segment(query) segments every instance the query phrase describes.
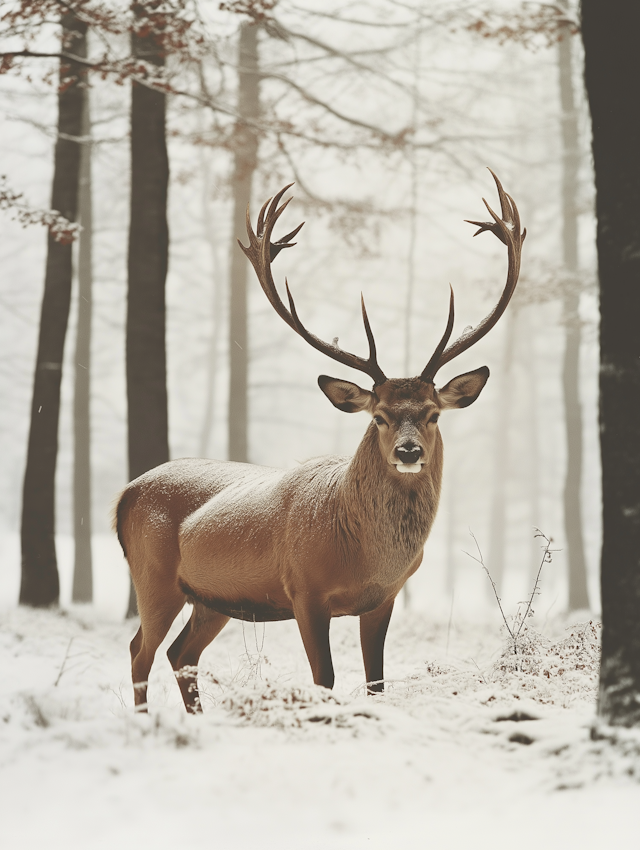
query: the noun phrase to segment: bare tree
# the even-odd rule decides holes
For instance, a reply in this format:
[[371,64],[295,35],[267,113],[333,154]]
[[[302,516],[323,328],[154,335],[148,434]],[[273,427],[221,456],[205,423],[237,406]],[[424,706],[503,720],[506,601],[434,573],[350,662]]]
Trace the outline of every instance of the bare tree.
[[[582,500],[581,493],[583,440],[582,411],[579,389],[579,372],[581,339],[580,308],[580,288],[574,285],[566,288],[563,297],[563,320],[565,332],[565,347],[562,372],[567,458],[564,489],[564,520],[569,562],[569,610],[589,608],[582,523]],[[562,184],[562,245],[563,261],[569,278],[578,278],[578,222],[577,207],[579,152],[578,120],[573,82],[572,42],[570,24],[566,23],[558,43],[559,88],[562,113],[561,120],[563,153]],[[567,2],[561,4],[566,8]]]
[[[45,280],[34,381],[26,468],[24,481],[21,530],[22,566],[20,603],[41,607],[56,605],[59,599],[59,583],[55,544],[55,480],[63,355],[70,305],[72,278],[72,245],[58,241],[50,232],[48,239]],[[72,222],[76,221],[80,164],[80,146],[77,139],[81,136],[84,95],[81,64],[64,58],[60,61],[58,105],[58,132],[55,150],[51,207]],[[61,16],[63,52],[70,48],[77,57],[86,57],[86,25],[70,12]]]
[[199,457],[204,457],[208,455],[213,426],[216,391],[218,383],[218,354],[221,335],[222,319],[224,311],[223,296],[223,285],[215,227],[216,223],[211,213],[211,176],[208,159],[201,146],[199,152],[199,164],[202,177],[201,194],[202,217],[204,228],[204,237],[209,246],[212,262],[212,270],[213,274],[211,300],[211,333],[209,339],[206,366],[204,410],[198,450]]
[[79,188],[79,216],[82,229],[79,240],[77,269],[78,289],[78,308],[74,367],[75,375],[74,408],[74,457],[73,502],[75,551],[72,597],[74,602],[92,602],[93,596],[92,552],[91,546],[92,526],[91,471],[91,420],[90,411],[92,297],[93,283],[92,250],[93,232],[91,164],[92,158],[90,105],[89,90],[85,89],[83,114]]
[[258,43],[259,25],[253,21],[244,21],[240,27],[238,45],[238,73],[237,120],[233,138],[234,161],[232,181],[233,201],[233,227],[230,250],[229,360],[230,364],[228,429],[228,456],[231,460],[248,462],[248,383],[247,284],[248,265],[237,244],[237,238],[244,233],[247,208],[250,201],[252,184],[258,161],[258,134],[256,128],[260,115]]
[[[128,267],[128,289],[126,335],[126,370],[127,382],[129,478],[133,479],[169,459],[165,329],[166,316],[165,287],[168,264],[169,237],[167,219],[167,202],[169,167],[166,140],[166,94],[134,79],[132,83],[131,116],[131,186]],[[134,57],[154,66],[164,67],[165,52],[155,32],[140,34],[134,30],[131,36],[132,53]],[[131,584],[127,616],[133,616],[137,611],[134,588]],[[145,9],[134,3],[134,11],[140,15],[151,7],[148,2]]]
[[490,517],[489,560],[494,581],[499,592],[502,590],[506,563],[506,507],[509,455],[509,423],[511,404],[509,388],[518,315],[514,308],[507,316],[505,322],[505,338],[499,380],[500,386],[496,411],[496,421],[494,425],[494,436],[491,510]]

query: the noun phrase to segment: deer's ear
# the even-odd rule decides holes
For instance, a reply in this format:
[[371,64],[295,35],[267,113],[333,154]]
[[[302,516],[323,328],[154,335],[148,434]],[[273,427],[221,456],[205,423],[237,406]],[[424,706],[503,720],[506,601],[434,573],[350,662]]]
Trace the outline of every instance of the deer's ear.
[[374,399],[373,393],[363,389],[351,382],[330,377],[322,374],[318,379],[319,386],[335,407],[342,411],[349,413],[362,411],[371,409]]
[[450,381],[441,389],[437,391],[439,401],[443,410],[447,409],[462,408],[469,406],[477,399],[485,385],[490,373],[488,367],[484,366],[476,370],[457,376]]

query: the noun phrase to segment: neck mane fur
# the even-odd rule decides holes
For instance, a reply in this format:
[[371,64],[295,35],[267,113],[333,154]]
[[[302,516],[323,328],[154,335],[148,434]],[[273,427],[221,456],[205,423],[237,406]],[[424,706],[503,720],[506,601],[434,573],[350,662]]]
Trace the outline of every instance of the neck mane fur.
[[412,563],[424,546],[437,511],[440,493],[443,461],[442,441],[438,433],[431,458],[420,473],[399,475],[381,454],[376,426],[372,422],[345,471],[341,489],[341,528],[350,543],[357,543],[367,557],[385,561],[390,569]]

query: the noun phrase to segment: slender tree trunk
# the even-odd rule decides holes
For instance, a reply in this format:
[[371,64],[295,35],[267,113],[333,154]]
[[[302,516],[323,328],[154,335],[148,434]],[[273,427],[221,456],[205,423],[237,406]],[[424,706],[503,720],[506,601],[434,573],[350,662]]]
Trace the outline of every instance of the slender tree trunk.
[[211,214],[210,199],[211,182],[208,161],[205,153],[201,150],[200,163],[203,176],[202,191],[202,204],[203,222],[205,230],[205,238],[209,244],[212,261],[213,278],[212,283],[211,306],[212,329],[209,341],[206,369],[206,379],[204,413],[199,445],[199,456],[206,457],[208,454],[214,420],[214,412],[218,373],[218,349],[223,311],[220,266],[218,255],[218,247],[216,242],[214,221]]
[[609,725],[640,726],[640,258],[640,111],[634,105],[640,102],[640,5],[622,0],[582,0],[582,32],[585,50],[585,75],[593,128],[593,158],[595,167],[597,230],[601,314],[600,335],[600,432],[603,504],[603,537],[601,575],[603,635],[599,704],[599,715]]
[[[527,419],[527,436],[529,463],[527,475],[529,487],[529,505],[532,536],[534,527],[540,527],[541,519],[540,467],[539,409],[540,399],[536,366],[537,361],[534,343],[536,329],[532,312],[536,308],[532,306],[520,313],[521,329],[520,336],[524,342],[524,356],[526,367],[529,405]],[[539,540],[532,537],[530,548],[530,559],[528,575],[529,586],[533,587],[538,571],[540,560],[540,549]]]
[[[20,603],[40,607],[55,605],[59,600],[59,582],[55,545],[55,480],[63,354],[69,314],[72,279],[72,245],[59,243],[49,234],[44,287],[34,381],[26,468],[24,482],[21,530],[22,566]],[[51,207],[71,221],[76,221],[81,147],[75,139],[81,135],[84,92],[81,66],[66,60],[60,69],[60,89],[58,97],[58,133],[55,151]],[[70,14],[61,17],[63,48],[80,56],[86,56],[86,26]]]
[[567,28],[558,46],[559,85],[562,114],[563,165],[562,188],[562,240],[564,265],[572,280],[563,300],[563,318],[565,330],[565,348],[562,372],[567,454],[564,493],[564,519],[569,568],[569,610],[589,607],[586,567],[583,538],[581,489],[582,475],[582,413],[579,390],[579,371],[581,332],[579,312],[580,294],[576,285],[578,270],[578,235],[577,200],[579,159],[578,136],[578,121],[575,103],[572,73],[572,37]]
[[[404,317],[404,375],[412,374],[410,364],[412,348],[412,322],[414,305],[415,275],[415,253],[417,238],[419,174],[419,167],[416,148],[411,153],[410,220],[407,259],[407,282]],[[420,73],[420,37],[418,33],[414,47],[414,57],[411,125],[414,134],[417,128]],[[403,600],[405,609],[411,608],[411,592],[410,579],[403,586]]]
[[79,191],[79,218],[83,229],[79,239],[78,264],[78,312],[75,355],[74,432],[74,481],[73,502],[75,555],[72,594],[73,602],[92,602],[93,596],[92,556],[91,541],[92,533],[90,380],[92,304],[92,241],[93,237],[91,159],[91,124],[89,91],[85,90],[82,132],[84,142],[81,147]]
[[246,462],[249,456],[248,447],[248,347],[247,284],[248,264],[236,241],[239,237],[244,239],[246,235],[245,220],[247,206],[251,198],[253,176],[257,166],[258,138],[255,126],[260,114],[258,44],[258,26],[251,22],[245,22],[240,26],[238,57],[239,74],[238,79],[238,120],[235,131],[234,148],[234,169],[232,181],[234,201],[233,228],[231,243],[230,268],[230,329],[229,350],[230,370],[228,432],[228,456],[230,460]]
[[[165,286],[168,263],[167,197],[169,172],[166,142],[166,96],[134,81],[132,85],[131,120],[131,202],[128,259],[128,291],[126,337],[126,368],[127,384],[129,477],[133,479],[169,459],[165,331]],[[142,36],[132,34],[132,52],[135,57],[160,66],[164,65],[164,55],[153,34]],[[136,612],[135,593],[132,584],[127,615],[132,617]]]
[[446,589],[448,594],[452,597],[455,589],[456,579],[456,564],[457,556],[456,539],[457,523],[458,519],[456,507],[457,507],[458,489],[458,478],[452,464],[450,468],[449,487],[449,491],[447,496],[446,543],[447,547],[446,558]]
[[491,508],[488,568],[499,592],[502,590],[505,569],[506,529],[506,495],[509,455],[509,416],[511,403],[509,381],[515,338],[516,310],[508,311],[505,320],[505,338],[498,399],[497,421],[494,433],[494,462],[492,472],[493,483]]

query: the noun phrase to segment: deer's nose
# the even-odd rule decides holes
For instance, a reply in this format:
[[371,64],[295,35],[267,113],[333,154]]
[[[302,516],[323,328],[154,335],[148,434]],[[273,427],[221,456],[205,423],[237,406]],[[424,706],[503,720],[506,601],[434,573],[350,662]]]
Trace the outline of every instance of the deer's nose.
[[399,461],[400,462],[406,464],[413,464],[417,463],[424,453],[421,446],[412,441],[408,441],[395,447],[395,454]]

